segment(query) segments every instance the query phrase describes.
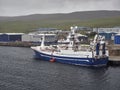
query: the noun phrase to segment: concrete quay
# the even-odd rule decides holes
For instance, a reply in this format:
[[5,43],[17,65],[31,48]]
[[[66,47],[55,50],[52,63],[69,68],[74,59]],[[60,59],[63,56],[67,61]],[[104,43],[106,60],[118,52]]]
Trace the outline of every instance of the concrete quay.
[[108,65],[116,66],[120,66],[120,56],[109,56],[109,60]]
[[120,67],[120,45],[116,45],[112,44],[114,45],[110,45],[108,46],[109,54],[109,64],[112,65],[119,65]]
[[120,56],[109,56],[109,61],[116,61],[114,62],[119,61],[120,63]]

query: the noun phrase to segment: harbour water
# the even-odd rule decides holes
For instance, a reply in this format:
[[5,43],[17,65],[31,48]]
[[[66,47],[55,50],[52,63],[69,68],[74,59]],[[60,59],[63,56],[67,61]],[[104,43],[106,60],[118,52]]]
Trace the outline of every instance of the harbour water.
[[97,68],[93,68],[77,66],[64,64],[58,63],[53,63],[46,61],[39,60],[35,60],[33,57],[34,52],[29,48],[13,47],[4,47],[0,46],[0,90],[120,90],[120,66],[112,66]]

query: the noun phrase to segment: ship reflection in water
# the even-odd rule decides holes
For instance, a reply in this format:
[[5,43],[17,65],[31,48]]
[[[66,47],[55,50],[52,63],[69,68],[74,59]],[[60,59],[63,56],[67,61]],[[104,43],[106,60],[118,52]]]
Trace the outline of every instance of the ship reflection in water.
[[9,47],[0,47],[0,90],[119,90],[120,88],[120,77],[119,79],[120,73],[120,68],[119,66],[115,67],[110,66],[108,67],[93,68],[89,67],[84,67],[71,65],[63,64],[55,62],[56,63],[50,63],[46,61],[39,60],[35,60],[33,57],[33,51],[29,48]]

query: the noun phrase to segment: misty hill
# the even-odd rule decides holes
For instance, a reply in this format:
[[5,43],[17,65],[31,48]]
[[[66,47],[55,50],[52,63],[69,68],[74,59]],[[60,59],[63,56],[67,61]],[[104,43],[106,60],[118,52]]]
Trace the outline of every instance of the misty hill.
[[38,28],[56,28],[64,30],[69,30],[70,27],[74,25],[80,26],[97,27],[111,27],[120,26],[120,11],[86,11],[82,12],[76,12],[65,14],[35,14],[23,16],[9,17],[0,17],[0,33],[7,32],[28,32],[33,31]]
[[61,14],[35,14],[23,16],[9,17],[0,17],[0,21],[32,21],[30,20],[35,21],[38,20],[36,21],[43,20],[78,20],[78,19],[83,21],[84,20],[89,20],[93,19],[106,18],[116,17],[120,16],[120,11],[85,11],[81,12],[76,12],[64,14],[59,13]]

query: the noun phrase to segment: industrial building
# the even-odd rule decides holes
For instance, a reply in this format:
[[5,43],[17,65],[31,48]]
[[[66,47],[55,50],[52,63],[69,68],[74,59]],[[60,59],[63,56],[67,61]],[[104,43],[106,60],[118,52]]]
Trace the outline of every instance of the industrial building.
[[8,42],[21,41],[21,36],[22,38],[23,33],[0,33],[0,42]]
[[[31,42],[35,43],[34,42],[36,43],[39,42],[37,43],[41,42],[41,37],[42,39],[43,34],[31,33],[27,34],[21,33],[0,33],[0,42],[13,42],[17,41],[26,42]],[[57,42],[57,38],[58,39],[56,34],[45,34],[45,41],[48,42]]]
[[88,27],[80,26],[82,27],[78,26],[77,29],[77,30],[81,30],[79,31],[83,30],[88,31],[92,31],[92,28]]
[[40,28],[33,30],[36,32],[32,32],[30,33],[39,34],[52,34],[50,33],[55,34],[62,32],[62,30],[59,30],[55,28]]
[[93,32],[102,33],[120,33],[120,27],[116,27],[112,28],[93,28]]
[[114,33],[110,32],[112,33],[100,33],[98,34],[105,37],[105,40],[114,40],[114,36],[118,33]]
[[[23,34],[22,37],[22,41],[25,42],[30,42],[37,43],[41,42],[42,37],[44,34],[38,34],[30,33],[28,34]],[[45,34],[45,43],[46,42],[50,43],[51,42],[57,42],[57,35],[55,34]]]
[[93,28],[93,32],[96,32],[100,35],[104,36],[106,40],[113,40],[115,35],[119,33],[120,33],[120,27],[116,27],[112,28]]

